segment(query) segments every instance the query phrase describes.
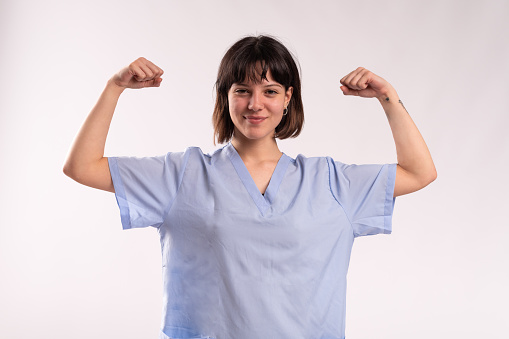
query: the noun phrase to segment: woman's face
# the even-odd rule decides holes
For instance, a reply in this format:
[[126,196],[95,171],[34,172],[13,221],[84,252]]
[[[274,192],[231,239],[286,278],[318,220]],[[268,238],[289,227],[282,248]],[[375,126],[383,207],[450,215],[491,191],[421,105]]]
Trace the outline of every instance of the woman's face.
[[284,110],[287,106],[291,98],[293,88],[291,87],[285,90],[284,86],[275,81],[272,77],[270,70],[268,70],[265,78],[260,82],[245,81],[241,83],[234,83],[231,87],[228,93],[229,110],[231,118],[234,124],[234,139],[242,136],[250,140],[259,140],[267,138],[274,138],[275,129],[279,124],[282,118]]

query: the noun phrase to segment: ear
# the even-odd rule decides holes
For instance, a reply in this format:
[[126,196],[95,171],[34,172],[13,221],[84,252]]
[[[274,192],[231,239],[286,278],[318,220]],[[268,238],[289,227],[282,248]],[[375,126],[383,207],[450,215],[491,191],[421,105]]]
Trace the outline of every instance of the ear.
[[287,107],[291,99],[293,92],[293,87],[292,86],[288,87],[288,88],[285,93],[285,107]]

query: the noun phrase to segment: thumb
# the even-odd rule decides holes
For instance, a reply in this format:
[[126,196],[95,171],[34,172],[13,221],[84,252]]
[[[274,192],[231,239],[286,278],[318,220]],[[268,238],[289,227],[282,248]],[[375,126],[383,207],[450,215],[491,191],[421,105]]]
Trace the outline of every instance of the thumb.
[[344,95],[350,95],[359,96],[358,91],[354,90],[351,89],[344,85],[340,87]]
[[142,83],[142,87],[159,87],[163,79],[159,77],[160,78],[157,78],[145,81]]

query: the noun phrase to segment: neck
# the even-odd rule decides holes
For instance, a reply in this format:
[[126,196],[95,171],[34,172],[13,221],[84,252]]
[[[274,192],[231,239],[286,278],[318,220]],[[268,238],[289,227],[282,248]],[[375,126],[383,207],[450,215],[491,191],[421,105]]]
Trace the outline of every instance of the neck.
[[251,140],[244,137],[236,137],[235,134],[232,138],[231,142],[234,147],[237,151],[243,161],[248,161],[252,160],[257,161],[263,161],[277,159],[281,157],[282,153],[279,149],[276,142],[275,138],[268,138],[257,140]]

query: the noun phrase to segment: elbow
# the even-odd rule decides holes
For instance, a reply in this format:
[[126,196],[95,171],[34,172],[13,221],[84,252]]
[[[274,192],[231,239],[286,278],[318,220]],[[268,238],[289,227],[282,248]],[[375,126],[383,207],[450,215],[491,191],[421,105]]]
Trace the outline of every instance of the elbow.
[[71,162],[67,160],[63,167],[63,173],[67,176],[74,180],[76,180],[76,176],[77,177]]
[[396,176],[396,184],[394,194],[395,197],[402,195],[407,194],[418,191],[429,185],[431,183],[437,178],[437,172],[434,166],[425,170],[422,170],[418,173],[411,173],[405,170],[405,169],[398,165],[399,172]]
[[437,179],[437,172],[435,167],[433,165],[433,168],[429,170],[426,174],[426,175],[421,178],[421,186],[424,187],[428,186],[430,184]]
[[431,180],[430,183],[436,180],[437,178],[437,171],[435,167],[433,168],[433,172],[431,176]]
[[63,173],[70,178],[77,182],[81,182],[80,179],[82,176],[83,169],[80,170],[80,167],[72,161],[68,159],[65,163],[63,167]]

